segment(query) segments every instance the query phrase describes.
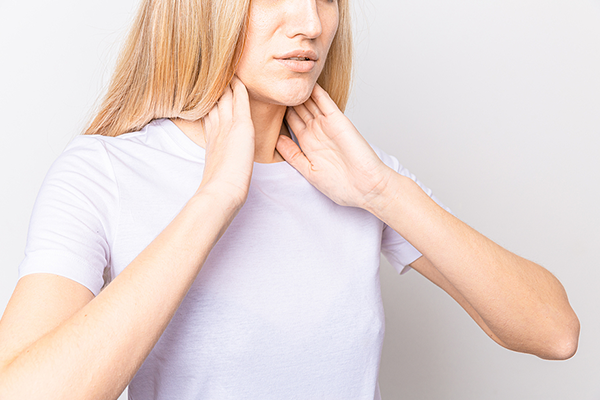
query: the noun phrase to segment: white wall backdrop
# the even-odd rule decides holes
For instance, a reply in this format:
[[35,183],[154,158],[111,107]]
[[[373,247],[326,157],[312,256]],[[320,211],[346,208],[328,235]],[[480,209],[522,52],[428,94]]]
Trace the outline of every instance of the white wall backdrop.
[[[423,399],[470,400],[491,399],[600,400],[600,270],[600,22],[600,0],[462,0],[356,0],[357,64],[355,87],[347,113],[368,139],[394,155],[432,189],[460,218],[505,247],[545,266],[561,279],[583,326],[578,354],[567,362],[550,362],[504,350],[492,342],[448,296],[414,272],[401,277],[384,261],[381,272],[387,328],[380,379],[384,399]],[[120,41],[136,6],[135,0],[74,1],[0,0],[0,225],[0,313],[4,310],[14,287],[25,244],[28,221],[37,191],[49,166],[67,144],[82,129],[97,98],[108,79]]]

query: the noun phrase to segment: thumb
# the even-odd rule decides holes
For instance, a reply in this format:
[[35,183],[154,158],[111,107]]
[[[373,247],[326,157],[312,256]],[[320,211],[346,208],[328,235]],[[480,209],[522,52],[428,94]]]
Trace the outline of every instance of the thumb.
[[295,142],[288,137],[280,134],[275,148],[288,163],[302,174],[307,180],[311,169],[311,163]]

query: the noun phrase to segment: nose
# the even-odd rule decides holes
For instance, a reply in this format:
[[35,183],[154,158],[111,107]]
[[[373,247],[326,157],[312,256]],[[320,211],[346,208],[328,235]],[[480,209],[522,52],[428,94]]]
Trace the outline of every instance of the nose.
[[319,37],[322,33],[322,26],[317,2],[320,0],[288,0],[291,6],[287,16],[287,26],[288,24],[287,34],[290,38],[299,35],[312,39]]

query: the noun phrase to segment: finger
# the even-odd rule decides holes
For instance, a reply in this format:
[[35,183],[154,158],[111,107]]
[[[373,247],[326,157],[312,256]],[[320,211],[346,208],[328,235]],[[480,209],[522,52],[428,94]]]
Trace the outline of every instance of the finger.
[[208,137],[206,131],[207,133],[206,119],[204,118],[202,118],[200,122],[201,122],[201,127],[204,143],[206,148],[208,141]]
[[313,116],[313,117],[322,116],[323,114],[317,105],[312,99],[313,98],[309,98],[304,104],[304,105]]
[[300,104],[300,105],[293,107],[294,110],[297,114],[303,121],[306,125],[310,120],[314,119],[313,115],[304,104]]
[[231,120],[233,113],[232,106],[233,108],[233,94],[230,84],[225,89],[217,104],[218,106],[220,120],[221,122]]
[[218,105],[216,102],[215,104],[209,112],[203,119],[205,128],[205,132],[209,132],[208,133],[212,132],[213,128],[217,126],[219,122]]
[[330,115],[336,112],[341,112],[337,106],[337,104],[333,101],[329,95],[319,84],[315,84],[311,97],[314,101],[322,113],[326,116]]
[[306,129],[306,124],[304,122],[293,108],[289,107],[287,110],[286,116],[286,120],[292,130],[297,136],[299,131],[300,132]]
[[276,147],[277,150],[285,160],[303,175],[307,180],[311,169],[311,164],[305,155],[296,144],[295,142],[286,136],[280,135],[277,142]]
[[234,76],[231,85],[233,92],[233,112],[236,117],[247,118],[251,118],[251,114],[249,101],[249,97],[246,86],[243,83],[237,76]]

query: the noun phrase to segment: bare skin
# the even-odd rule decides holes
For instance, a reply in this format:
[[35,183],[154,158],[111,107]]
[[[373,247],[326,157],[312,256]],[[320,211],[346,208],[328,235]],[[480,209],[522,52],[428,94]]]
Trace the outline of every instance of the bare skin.
[[247,195],[253,163],[254,133],[246,89],[239,80],[233,80],[233,90],[228,88],[206,119],[206,134],[209,150],[203,179],[197,192],[165,230],[106,288],[95,299],[88,288],[62,277],[40,274],[25,277],[20,280],[0,323],[0,399],[86,399],[116,399],[133,377],[165,329],[190,287],[211,250],[244,203]]
[[546,359],[567,359],[576,352],[579,333],[579,321],[569,304],[565,291],[559,281],[547,270],[504,249],[469,227],[437,205],[410,179],[402,176],[383,164],[367,143],[321,87],[316,85],[311,97],[304,104],[288,110],[287,120],[299,141],[303,151],[289,138],[280,137],[276,149],[312,184],[338,204],[366,209],[402,235],[425,255],[411,265],[451,295],[497,343],[512,350],[530,353]]
[[[454,297],[491,337],[505,347],[559,360],[570,357],[577,348],[579,323],[559,282],[545,269],[504,250],[439,208],[414,184],[383,165],[357,131],[316,83],[337,25],[337,3],[324,0],[296,0],[278,3],[254,0],[249,43],[262,51],[243,52],[250,57],[267,54],[279,55],[279,48],[309,49],[320,57],[312,71],[301,73],[281,69],[276,57],[242,62],[236,78],[203,122],[175,121],[188,136],[208,150],[204,175],[198,190],[171,224],[97,297],[80,284],[58,276],[39,274],[21,278],[0,323],[0,399],[115,399],[129,383],[165,329],[214,246],[245,202],[254,162],[276,162],[286,160],[306,177],[311,183],[338,204],[365,208],[403,235],[425,255],[412,266]],[[300,141],[303,152],[281,130],[287,105],[297,105],[286,117]]]
[[[337,29],[337,3],[326,0],[293,0],[277,3],[265,0],[254,0],[251,5],[249,30],[245,49],[237,73],[245,78],[246,85],[236,78],[204,120],[205,129],[201,130],[202,121],[181,124],[185,134],[206,147],[206,163],[202,180],[196,193],[163,232],[96,297],[85,287],[66,278],[45,274],[28,275],[19,281],[0,322],[0,399],[116,399],[131,380],[164,331],[196,277],[208,255],[244,203],[248,192],[254,162],[283,161],[275,148],[279,136],[287,104],[299,104],[308,97],[323,67],[329,47]],[[297,73],[283,67],[279,60],[283,54],[307,49],[320,56],[313,69],[306,73]],[[261,54],[265,59],[254,59]]]

